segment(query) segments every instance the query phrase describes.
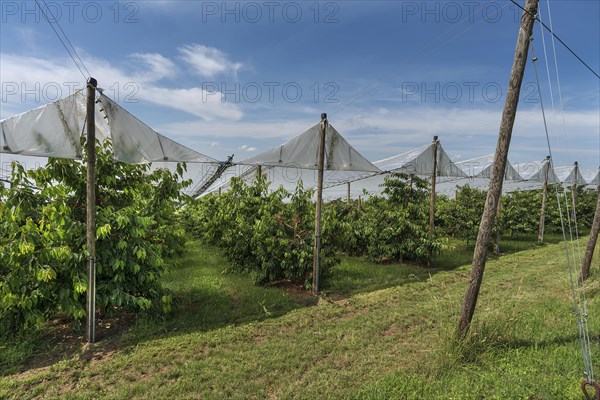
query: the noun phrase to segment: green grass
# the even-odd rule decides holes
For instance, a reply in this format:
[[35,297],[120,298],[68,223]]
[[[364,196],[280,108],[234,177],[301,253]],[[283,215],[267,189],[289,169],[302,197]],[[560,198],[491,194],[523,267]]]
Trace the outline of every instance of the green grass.
[[[373,265],[361,259],[345,257],[323,283],[323,296],[316,305],[296,290],[253,286],[249,277],[222,273],[225,262],[216,250],[191,242],[184,257],[178,261],[166,281],[180,299],[180,308],[174,317],[162,322],[142,320],[122,335],[64,355],[62,361],[0,377],[0,398],[130,399],[185,398],[210,399],[294,398],[310,399],[582,399],[579,387],[583,369],[569,289],[563,243],[538,244],[504,240],[503,256],[489,258],[473,326],[467,340],[458,344],[453,338],[469,273],[469,261],[469,249],[457,242],[453,252],[437,258],[437,269],[408,265]],[[600,289],[596,271],[589,284],[588,303],[593,352],[599,355],[600,314],[596,295]],[[34,352],[39,358],[49,347],[40,347]],[[13,351],[13,359],[32,352]],[[24,363],[13,360],[12,369]]]
[[201,245],[197,242],[190,242],[183,257],[177,260],[171,272],[166,276],[165,285],[173,290],[179,302],[178,311],[172,318],[159,323],[155,321],[141,321],[126,338],[134,343],[142,336],[150,336],[163,335],[169,332],[195,332],[213,330],[226,326],[247,323],[281,315],[304,304],[291,295],[274,287],[264,287],[253,285],[251,279],[246,275],[225,274],[223,270],[226,262],[217,249]]

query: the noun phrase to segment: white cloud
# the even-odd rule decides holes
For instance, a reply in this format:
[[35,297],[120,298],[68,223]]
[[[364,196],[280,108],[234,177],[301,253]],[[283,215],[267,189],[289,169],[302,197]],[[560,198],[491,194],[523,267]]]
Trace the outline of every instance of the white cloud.
[[[135,99],[146,101],[190,114],[208,121],[217,119],[238,120],[244,115],[238,104],[221,102],[221,93],[208,92],[199,87],[175,88],[158,83],[164,78],[174,77],[177,73],[177,65],[171,60],[159,54],[153,53],[137,53],[130,56],[138,62],[138,67],[130,71],[119,68],[106,60],[82,56],[92,70],[93,76],[98,79],[99,87],[105,88],[105,94],[118,102]],[[83,89],[85,81],[69,58],[42,58],[2,53],[2,100],[2,119],[44,103],[48,103],[69,95],[75,90]],[[5,115],[9,110],[11,115]]]
[[305,120],[264,120],[259,122],[253,121],[243,121],[235,122],[223,120],[217,120],[212,122],[201,120],[165,124],[158,127],[162,132],[183,137],[187,136],[192,137],[199,135],[209,136],[215,138],[250,138],[264,140],[268,140],[275,146],[288,139],[305,131],[319,121]]
[[242,118],[243,114],[237,105],[229,103],[222,103],[219,96],[208,95],[202,88],[195,87],[187,89],[173,89],[148,85],[144,85],[138,95],[143,99],[159,105],[183,111],[201,118],[207,121],[211,121],[222,118],[236,121]]
[[183,60],[191,66],[194,73],[199,76],[204,77],[213,77],[218,74],[230,72],[235,74],[243,67],[243,63],[236,63],[229,60],[227,55],[220,50],[212,47],[208,47],[200,44],[191,44],[183,46],[178,49],[181,54]]
[[143,66],[148,67],[148,71],[137,72],[136,77],[140,80],[153,82],[164,78],[177,76],[177,66],[172,61],[158,53],[135,53],[131,55],[133,59],[140,62]]

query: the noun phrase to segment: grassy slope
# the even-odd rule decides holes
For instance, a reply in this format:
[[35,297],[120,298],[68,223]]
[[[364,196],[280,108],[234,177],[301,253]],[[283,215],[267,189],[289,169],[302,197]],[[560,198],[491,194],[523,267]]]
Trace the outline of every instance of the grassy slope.
[[[468,265],[449,271],[398,265],[374,266],[362,260],[346,258],[329,279],[324,298],[314,307],[305,307],[304,302],[278,289],[252,286],[247,278],[221,274],[223,259],[214,251],[191,243],[186,256],[176,267],[168,282],[182,300],[180,313],[170,321],[160,323],[140,322],[113,345],[118,351],[108,352],[104,342],[83,350],[52,366],[0,378],[0,397],[17,398],[196,398],[266,398],[471,399],[487,398],[580,399],[579,385],[583,370],[564,259],[564,246],[560,243],[526,250],[489,260],[472,332],[467,343],[457,346],[452,339],[469,273]],[[593,276],[588,295],[593,348],[597,355],[600,323],[596,295],[600,286]],[[438,260],[438,265],[449,266],[461,257],[452,256]]]

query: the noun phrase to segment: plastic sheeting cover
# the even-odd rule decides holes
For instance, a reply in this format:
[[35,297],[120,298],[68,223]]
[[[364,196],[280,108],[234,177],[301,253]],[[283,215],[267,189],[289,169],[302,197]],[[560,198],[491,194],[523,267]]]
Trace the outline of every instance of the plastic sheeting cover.
[[587,185],[587,183],[579,171],[579,168],[575,168],[575,166],[566,166],[562,167],[557,167],[553,169],[558,178],[561,183],[565,185],[571,185],[575,184],[580,185]]
[[536,161],[524,163],[514,164],[515,168],[524,181],[532,181],[544,184],[546,178],[546,170],[547,172],[548,184],[556,184],[562,182],[556,174],[551,162],[547,159],[542,161]]
[[[494,154],[463,161],[456,163],[465,173],[467,176],[477,178],[490,178],[494,160]],[[517,181],[523,179],[510,162],[508,159],[505,171],[504,180],[512,180]]]
[[156,132],[103,94],[98,98],[102,106],[102,112],[107,116],[111,135],[115,160],[132,164],[137,164],[161,161],[180,162],[217,163],[217,160],[197,152],[182,145]]
[[[82,90],[67,97],[43,106],[0,121],[0,152],[5,153],[32,156],[81,159],[82,153],[80,138],[84,131],[86,116],[87,100]],[[103,141],[110,137],[112,141],[115,160],[135,164],[159,161],[217,163],[218,161],[188,148],[156,132],[101,93],[95,103],[95,116],[96,136],[99,141]]]
[[[260,154],[240,162],[240,164],[286,167],[317,170],[320,135],[320,122],[303,133],[291,139],[284,144],[266,151]],[[328,125],[326,132],[325,159],[325,170],[379,172],[379,169],[354,149],[339,133],[332,125]]]
[[[424,176],[433,176],[434,161],[433,157],[434,153],[434,144],[431,143],[398,155],[374,162],[381,170],[388,171],[399,172]],[[440,144],[438,144],[437,155],[437,176],[448,177],[465,177],[467,176],[449,157]]]
[[35,156],[68,158],[72,159],[81,158],[82,154],[80,139],[86,114],[81,115],[81,103],[84,99],[79,91],[67,97],[43,106],[6,119],[0,122],[0,152],[5,153]]
[[598,169],[588,169],[590,170],[586,170],[580,171],[580,172],[583,178],[584,178],[588,185],[593,186],[599,186],[600,184],[600,170]]
[[[282,187],[289,192],[294,192],[299,181],[301,180],[304,188],[315,188],[317,185],[317,170],[292,167],[283,167],[261,166],[261,172],[267,179],[270,185],[270,190],[274,190]],[[203,196],[210,193],[216,193],[220,190],[225,191],[229,190],[230,186],[231,178],[238,177],[247,183],[251,182],[257,174],[258,167],[254,165],[234,165],[226,170],[220,177],[203,192],[199,196]],[[353,171],[348,171],[326,170],[323,177],[324,193],[324,199],[329,187],[334,187],[340,183],[358,179],[366,175],[371,175],[374,173],[369,173]]]

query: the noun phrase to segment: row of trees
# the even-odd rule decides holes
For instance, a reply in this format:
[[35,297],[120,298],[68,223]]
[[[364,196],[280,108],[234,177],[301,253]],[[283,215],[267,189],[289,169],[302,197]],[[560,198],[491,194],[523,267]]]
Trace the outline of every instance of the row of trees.
[[[312,279],[314,218],[313,190],[304,190],[300,182],[294,193],[289,193],[282,188],[269,192],[266,177],[259,176],[249,185],[239,179],[233,178],[230,191],[220,195],[208,195],[187,205],[181,213],[181,219],[187,230],[205,243],[220,247],[230,262],[232,270],[248,272],[254,276],[256,282],[261,283],[283,279],[302,280],[308,288]],[[393,174],[385,180],[383,196],[374,196],[360,204],[337,201],[326,204],[323,211],[321,265],[322,275],[338,262],[336,254],[340,252],[360,256],[366,256],[376,262],[412,260],[426,262],[443,248],[442,241],[430,237],[428,229],[428,200],[429,192],[426,181],[400,174]]]
[[[175,174],[163,169],[153,171],[147,166],[113,163],[110,144],[97,145],[97,304],[102,316],[122,309],[159,315],[170,312],[174,300],[171,292],[162,285],[161,278],[167,270],[167,259],[182,250],[187,234],[222,249],[229,262],[229,270],[251,274],[258,284],[286,279],[304,282],[309,288],[312,278],[314,216],[313,190],[299,184],[292,194],[281,188],[271,192],[266,177],[260,176],[248,184],[234,177],[230,190],[221,195],[209,195],[197,200],[186,198],[180,192],[189,183],[182,180],[185,165],[179,165]],[[47,166],[28,171],[14,163],[10,182],[0,183],[0,335],[39,324],[58,315],[69,317],[77,323],[85,317],[85,293],[87,289],[85,235],[85,164],[78,161],[50,159]],[[429,232],[429,186],[427,181],[403,174],[392,174],[386,178],[381,196],[373,196],[363,201],[334,201],[324,205],[321,259],[323,275],[338,262],[338,253],[367,257],[374,262],[412,261],[426,263],[445,248],[445,237],[451,236],[470,241],[475,239],[485,199],[485,192],[465,186],[458,189],[454,199],[438,196],[435,238]],[[496,228],[504,234],[538,232],[541,191],[511,192],[504,196]],[[583,231],[592,222],[597,192],[578,188],[577,211],[579,226]],[[560,232],[561,226],[555,198],[551,191],[546,210],[546,232]]]
[[[85,293],[87,289],[86,260],[86,165],[80,161],[49,159],[47,166],[27,171],[18,163],[13,164],[10,182],[0,182],[0,334],[7,334],[40,324],[58,315],[71,318],[78,324],[85,316]],[[177,173],[162,170],[150,171],[148,166],[122,164],[113,162],[109,142],[102,146],[97,145],[97,298],[100,315],[110,314],[122,309],[159,314],[169,312],[173,301],[172,294],[161,284],[161,277],[166,271],[165,259],[182,250],[186,234],[174,217],[177,205],[181,199],[181,189],[188,183],[182,181],[183,165],[179,165]]]
[[[486,196],[484,191],[466,186],[459,187],[453,199],[443,196],[438,197],[436,212],[436,235],[431,237],[429,229],[429,205],[430,189],[427,180],[403,174],[392,174],[385,178],[382,196],[372,196],[363,201],[333,201],[325,204],[323,212],[322,249],[321,257],[323,274],[338,262],[336,255],[340,253],[356,256],[365,256],[375,263],[409,261],[428,264],[432,257],[444,250],[447,237],[455,237],[473,243],[476,237]],[[266,177],[260,176],[248,184],[234,177],[229,191],[221,195],[211,194],[188,204],[181,212],[182,222],[188,232],[205,243],[221,248],[230,262],[230,270],[250,273],[258,284],[282,279],[301,280],[309,288],[312,278],[314,213],[313,191],[303,189],[301,182],[295,192],[290,193],[281,188],[271,192]],[[526,233],[538,233],[542,191],[512,192],[502,197],[500,214],[494,229],[503,234],[513,236]],[[577,214],[579,230],[586,230],[592,222],[596,198],[596,191],[579,188],[577,195]],[[560,217],[553,190],[546,204],[546,232],[556,233],[561,231]],[[567,212],[562,192],[563,216]],[[570,195],[567,191],[567,199],[570,207]]]
[[[436,212],[436,220],[440,233],[469,241],[476,239],[480,221],[486,197],[486,192],[466,185],[457,188],[456,196],[452,199],[442,196],[438,197]],[[542,190],[514,191],[502,196],[499,215],[494,229],[505,235],[513,236],[525,233],[537,233],[539,228],[542,198]],[[577,225],[580,232],[589,230],[594,216],[597,195],[597,191],[582,187],[578,187],[575,196]],[[559,208],[556,196],[556,188],[550,187],[548,193],[545,212],[545,233],[558,233],[562,232]],[[572,200],[572,192],[558,188],[562,214],[566,225],[567,218],[573,219]]]

